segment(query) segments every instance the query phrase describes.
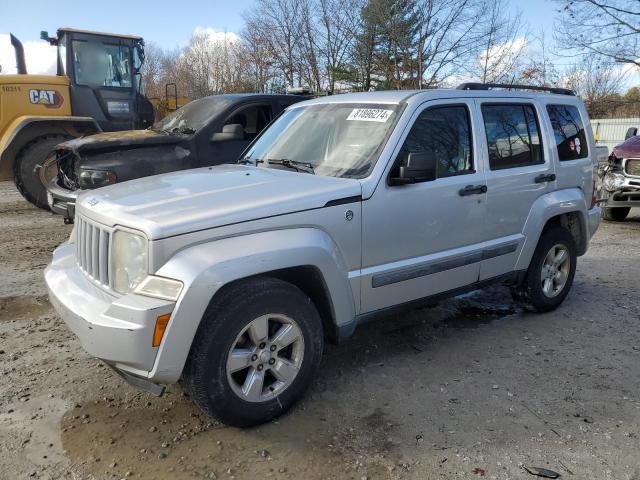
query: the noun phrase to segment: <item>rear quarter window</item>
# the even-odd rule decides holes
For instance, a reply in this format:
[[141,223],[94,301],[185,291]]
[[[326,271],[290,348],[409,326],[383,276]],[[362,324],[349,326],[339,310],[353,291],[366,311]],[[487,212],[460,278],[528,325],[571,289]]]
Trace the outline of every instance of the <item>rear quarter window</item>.
[[588,157],[588,146],[583,121],[576,106],[568,105],[547,105],[547,110],[553,130],[558,154],[560,161],[566,161]]

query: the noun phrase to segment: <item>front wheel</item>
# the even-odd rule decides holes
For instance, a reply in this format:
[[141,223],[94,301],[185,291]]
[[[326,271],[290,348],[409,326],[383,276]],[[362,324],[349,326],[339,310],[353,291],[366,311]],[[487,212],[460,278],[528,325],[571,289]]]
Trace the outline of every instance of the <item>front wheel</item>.
[[574,238],[568,230],[559,226],[553,226],[543,231],[526,274],[524,282],[516,288],[514,297],[525,302],[539,312],[546,312],[556,309],[564,300],[568,294],[574,278],[577,262],[577,256]]
[[323,331],[319,314],[308,296],[295,286],[278,279],[265,277],[252,279],[231,286],[214,299],[204,316],[195,338],[185,370],[184,381],[186,389],[201,409],[206,413],[229,425],[244,427],[260,424],[275,418],[290,408],[303,394],[315,377],[321,360],[323,345]]
[[612,221],[624,221],[628,215],[630,211],[630,207],[618,207],[614,208],[603,208],[602,212],[602,216],[605,220]]

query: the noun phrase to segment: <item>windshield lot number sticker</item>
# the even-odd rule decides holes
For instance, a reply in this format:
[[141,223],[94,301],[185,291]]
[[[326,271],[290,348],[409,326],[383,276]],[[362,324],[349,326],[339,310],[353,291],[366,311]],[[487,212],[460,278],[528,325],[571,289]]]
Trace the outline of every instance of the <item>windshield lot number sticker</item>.
[[393,112],[392,110],[362,108],[358,109],[353,109],[346,120],[352,120],[367,121],[380,122],[384,123],[390,118]]

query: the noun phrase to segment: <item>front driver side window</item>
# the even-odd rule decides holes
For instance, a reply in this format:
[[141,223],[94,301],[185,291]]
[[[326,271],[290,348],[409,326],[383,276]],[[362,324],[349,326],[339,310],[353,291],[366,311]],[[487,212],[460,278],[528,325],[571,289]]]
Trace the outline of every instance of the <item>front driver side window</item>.
[[268,124],[271,120],[271,109],[270,105],[252,105],[240,109],[235,112],[225,121],[224,125],[235,124],[240,124],[243,128],[245,141],[252,141]]
[[399,165],[411,153],[425,152],[435,157],[437,168],[437,178],[441,178],[466,173],[473,173],[472,145],[471,140],[471,127],[467,108],[462,105],[454,105],[430,108],[423,111],[416,120],[401,149]]

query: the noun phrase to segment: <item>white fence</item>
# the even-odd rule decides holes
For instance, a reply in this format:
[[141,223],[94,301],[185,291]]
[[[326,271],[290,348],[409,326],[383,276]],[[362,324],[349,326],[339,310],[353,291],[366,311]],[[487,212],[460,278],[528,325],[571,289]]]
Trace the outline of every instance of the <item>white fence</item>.
[[632,127],[637,128],[640,132],[640,117],[636,117],[634,118],[600,119],[591,119],[591,124],[598,147],[599,146],[607,146],[610,151],[617,145],[623,142],[628,129]]

